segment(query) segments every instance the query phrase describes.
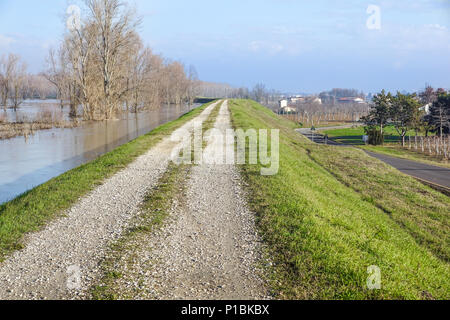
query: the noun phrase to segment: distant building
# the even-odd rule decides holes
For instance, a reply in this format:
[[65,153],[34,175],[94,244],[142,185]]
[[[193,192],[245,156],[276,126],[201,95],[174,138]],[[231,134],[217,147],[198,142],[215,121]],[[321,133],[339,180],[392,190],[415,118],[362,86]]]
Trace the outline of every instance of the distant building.
[[314,96],[301,97],[303,96],[297,96],[293,97],[290,97],[288,102],[292,104],[305,103],[322,104],[322,100],[318,97]]
[[288,103],[290,102],[286,99],[281,100],[279,101],[279,105],[281,109],[288,107]]
[[311,97],[307,97],[305,101],[307,103],[317,104],[321,105],[322,103],[322,99],[318,97],[314,96],[309,96]]
[[297,109],[292,107],[286,106],[287,107],[283,107],[280,109],[280,113],[283,114],[296,113],[297,111]]
[[304,102],[305,99],[303,97],[297,96],[295,97],[291,97],[290,100],[291,103]]
[[343,98],[338,98],[337,101],[338,103],[347,104],[364,104],[365,102],[365,100],[359,97],[341,97]]
[[421,111],[425,111],[425,112],[427,115],[430,114],[430,108],[432,105],[432,103],[430,103],[424,106],[419,109]]

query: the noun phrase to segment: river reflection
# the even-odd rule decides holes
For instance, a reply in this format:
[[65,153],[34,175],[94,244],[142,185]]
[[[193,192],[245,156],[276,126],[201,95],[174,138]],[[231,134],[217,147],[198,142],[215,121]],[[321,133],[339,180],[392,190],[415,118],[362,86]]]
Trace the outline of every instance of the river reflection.
[[[160,125],[176,119],[198,105],[190,106],[172,106],[163,107],[157,110],[141,112],[137,114],[126,112],[121,120],[85,123],[80,127],[68,129],[56,129],[40,131],[27,139],[20,137],[0,141],[0,203],[13,199],[24,192],[84,163],[91,161],[99,156],[152,130]],[[29,110],[37,110],[40,108],[31,106]],[[20,112],[26,112],[26,108],[22,108]]]

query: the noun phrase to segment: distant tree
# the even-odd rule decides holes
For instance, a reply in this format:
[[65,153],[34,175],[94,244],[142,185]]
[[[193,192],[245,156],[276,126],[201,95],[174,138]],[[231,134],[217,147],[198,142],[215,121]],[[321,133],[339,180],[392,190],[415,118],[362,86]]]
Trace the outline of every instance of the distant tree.
[[420,92],[419,96],[422,103],[422,104],[427,105],[434,102],[437,98],[437,92],[430,86],[428,84],[424,90],[425,91]]
[[386,124],[389,119],[391,114],[391,110],[393,99],[391,93],[387,93],[383,89],[382,92],[377,94],[373,97],[373,101],[370,106],[369,115],[363,118],[367,125],[372,125],[374,124],[379,126],[380,128],[381,135],[383,135],[383,131]]
[[384,136],[382,135],[380,130],[375,126],[369,126],[364,129],[366,134],[368,137],[368,143],[371,145],[382,145],[384,142]]
[[405,144],[405,139],[407,132],[415,127],[416,123],[420,113],[420,104],[417,98],[416,94],[403,94],[398,92],[396,96],[392,98],[392,106],[390,109],[390,117],[394,125],[394,126],[401,138],[402,146],[406,145]]
[[187,73],[188,87],[187,93],[189,104],[190,105],[192,105],[198,93],[199,79],[197,71],[195,67],[196,66],[190,65]]
[[47,64],[47,70],[41,74],[55,87],[57,93],[57,97],[60,101],[60,107],[63,108],[64,106],[64,97],[67,86],[68,79],[66,63],[64,59],[64,49],[57,52],[52,48],[49,51],[46,62]]
[[263,103],[267,96],[268,96],[265,85],[261,83],[258,83],[254,88],[252,92],[252,94],[256,102],[257,101],[259,103]]
[[6,92],[8,86],[6,81],[6,69],[5,58],[2,56],[0,56],[0,107],[4,106],[3,107],[6,112],[6,108],[8,92]]
[[422,122],[422,128],[425,133],[425,136],[428,137],[430,132],[432,132],[435,128],[433,124],[433,122],[431,114],[427,114],[423,117]]
[[[20,57],[14,54],[10,54],[6,57],[2,57],[0,60],[0,86],[1,100],[1,104],[6,111],[8,102],[8,98],[11,98],[11,93],[13,89],[13,80],[15,83],[16,89],[19,84],[19,74],[23,65],[20,65]],[[19,91],[16,92],[19,93]]]
[[8,97],[15,111],[23,101],[25,96],[28,79],[26,71],[26,64],[22,62],[20,56],[14,54],[10,54],[7,58],[2,58],[0,64],[0,74],[2,75],[1,90],[1,103],[6,111]]
[[430,108],[430,114],[428,118],[431,123],[439,134],[441,136],[450,133],[450,93],[444,92],[441,91],[436,100]]

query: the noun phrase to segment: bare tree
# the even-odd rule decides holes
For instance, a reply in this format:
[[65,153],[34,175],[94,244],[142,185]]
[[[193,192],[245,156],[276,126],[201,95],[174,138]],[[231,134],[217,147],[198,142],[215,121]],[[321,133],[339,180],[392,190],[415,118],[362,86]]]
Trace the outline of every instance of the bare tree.
[[127,90],[123,85],[123,65],[124,61],[123,57],[127,55],[127,51],[135,39],[135,29],[140,23],[140,19],[134,18],[134,12],[126,7],[125,3],[118,0],[85,0],[89,11],[89,20],[92,24],[94,29],[97,33],[94,38],[94,49],[98,59],[97,65],[102,76],[102,85],[103,95],[100,102],[105,119],[111,118],[114,112],[118,110],[119,102]]
[[154,55],[149,48],[145,48],[136,30],[141,20],[135,17],[134,11],[130,9],[121,0],[85,0],[86,6],[86,15],[80,18],[80,23],[67,33],[63,42],[58,52],[50,51],[47,63],[46,77],[57,89],[59,98],[66,96],[70,99],[71,109],[81,105],[83,109],[83,117],[87,120],[100,120],[109,119],[119,112],[132,107],[135,112],[142,108],[157,106],[164,102],[178,104],[193,100],[197,90],[197,77],[194,69],[190,69],[187,76],[183,65],[178,62],[171,62],[158,55]]
[[[18,55],[10,54],[6,62],[4,82],[4,96],[2,100],[9,97],[11,102],[12,107],[16,110],[24,100],[25,90],[27,77],[26,70],[26,64],[20,60],[20,58]],[[7,101],[3,101],[4,107],[5,107]]]
[[[6,110],[8,102],[8,97],[9,99],[11,94],[12,88],[12,83],[14,78],[17,86],[19,83],[19,79],[17,78],[20,66],[19,65],[20,59],[19,55],[9,54],[8,57],[2,57],[0,62],[1,86],[1,103],[4,109]],[[19,91],[16,92],[19,93]]]
[[7,72],[6,60],[4,56],[1,56],[0,59],[0,108],[2,105],[4,109],[6,112],[7,105],[7,101],[9,92],[9,88]]
[[66,37],[65,41],[62,45],[62,49],[66,51],[66,55],[70,66],[68,79],[69,85],[69,93],[71,101],[71,105],[81,105],[83,109],[83,115],[85,119],[92,120],[95,118],[95,113],[94,106],[91,102],[93,99],[91,91],[95,91],[90,86],[92,79],[91,72],[89,72],[92,58],[92,51],[94,39],[94,26],[91,24],[85,24],[71,31]]
[[198,93],[199,81],[198,74],[194,66],[190,65],[192,66],[189,66],[188,75],[188,84],[187,93],[188,97],[189,105],[192,105]]
[[57,92],[57,97],[60,101],[60,107],[63,108],[64,106],[64,102],[67,91],[68,86],[67,81],[68,79],[67,74],[67,70],[66,61],[64,56],[64,52],[61,48],[57,53],[54,49],[50,49],[48,54],[47,61],[47,70],[42,75],[56,88]]

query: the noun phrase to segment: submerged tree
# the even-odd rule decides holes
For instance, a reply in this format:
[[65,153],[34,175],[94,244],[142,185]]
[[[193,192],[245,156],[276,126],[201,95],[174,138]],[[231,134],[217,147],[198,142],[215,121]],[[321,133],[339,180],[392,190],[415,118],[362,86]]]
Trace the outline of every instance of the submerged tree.
[[83,117],[87,120],[98,120],[111,119],[118,113],[130,108],[134,111],[143,108],[159,105],[164,102],[180,104],[192,101],[193,87],[192,83],[197,81],[194,76],[188,78],[182,64],[178,62],[168,62],[160,56],[153,54],[150,48],[144,46],[137,30],[141,20],[136,15],[133,9],[127,6],[124,1],[116,0],[85,0],[86,6],[85,14],[73,28],[67,32],[57,54],[50,52],[48,62],[48,67],[45,73],[47,77],[69,101],[74,111],[79,104],[83,109]]
[[26,70],[26,64],[22,62],[19,56],[14,54],[9,54],[8,57],[2,57],[0,60],[0,82],[1,104],[6,111],[9,98],[13,108],[17,109],[22,102],[24,98],[27,77]]

